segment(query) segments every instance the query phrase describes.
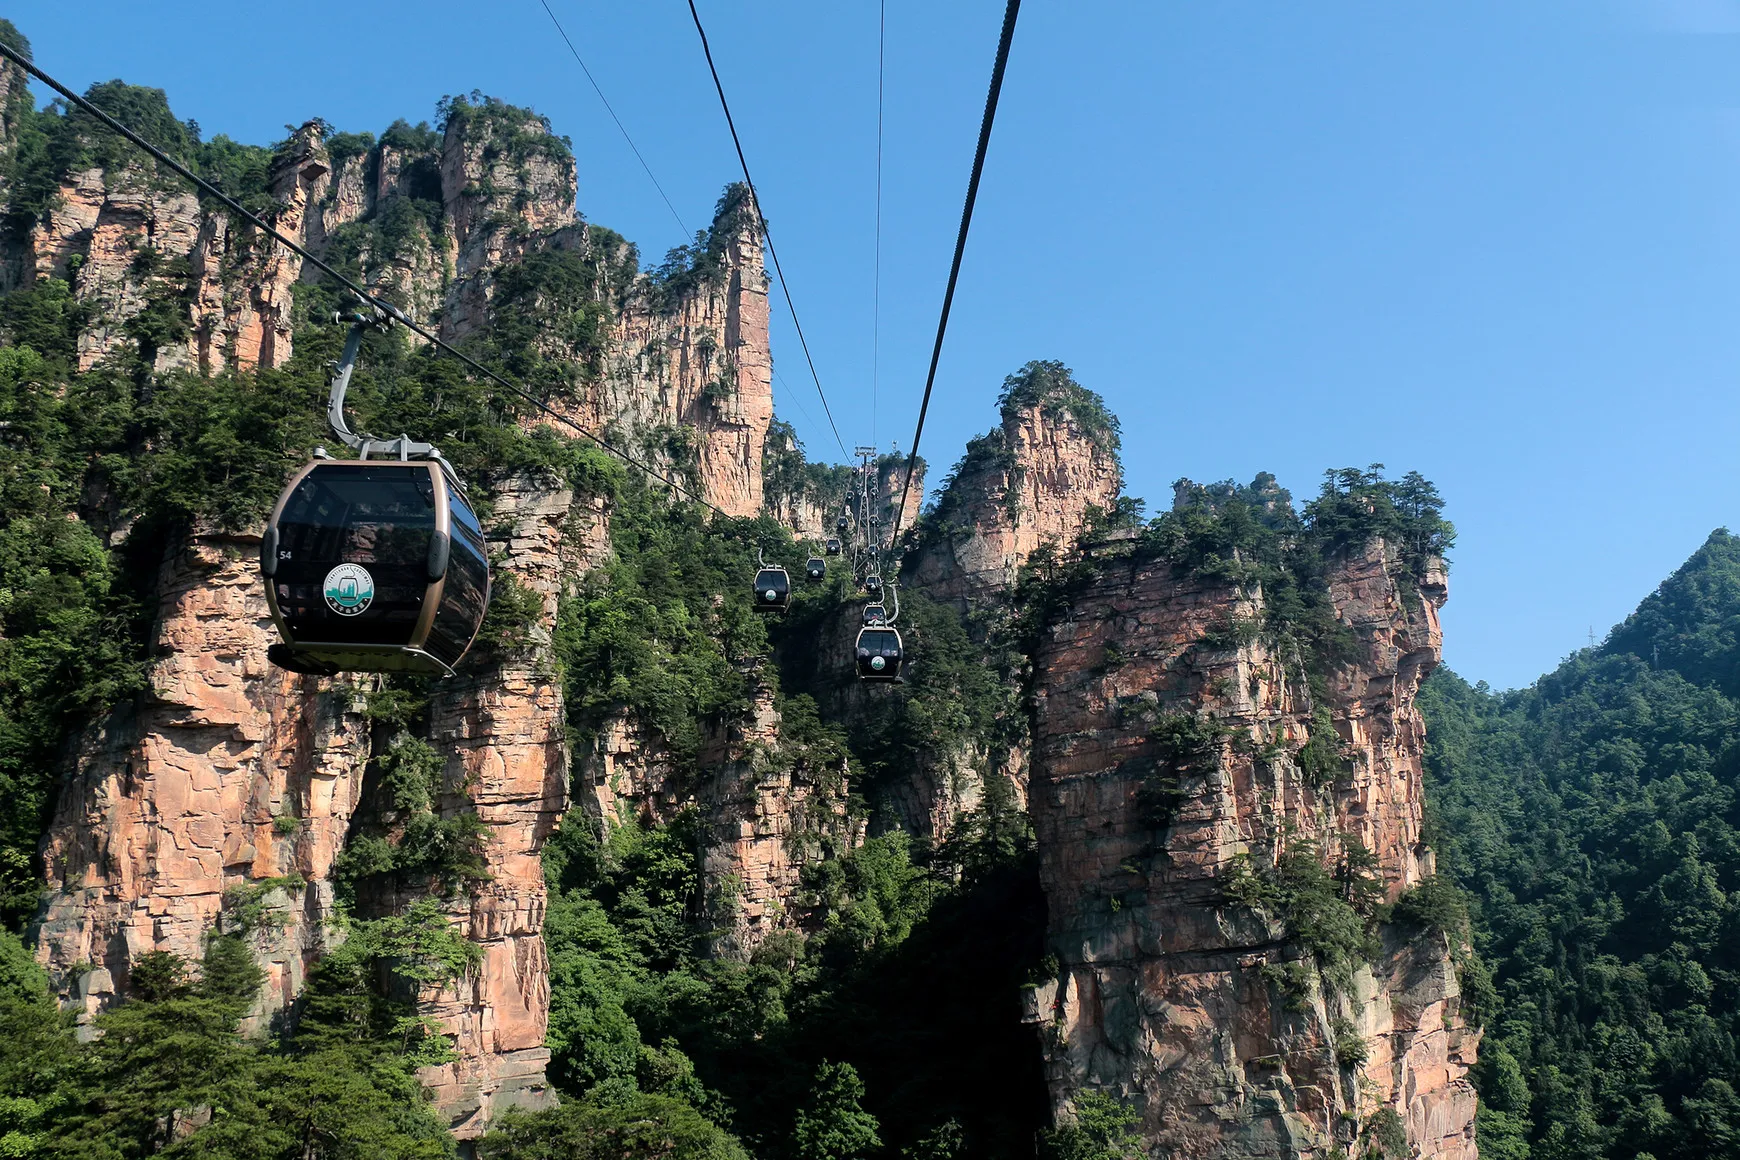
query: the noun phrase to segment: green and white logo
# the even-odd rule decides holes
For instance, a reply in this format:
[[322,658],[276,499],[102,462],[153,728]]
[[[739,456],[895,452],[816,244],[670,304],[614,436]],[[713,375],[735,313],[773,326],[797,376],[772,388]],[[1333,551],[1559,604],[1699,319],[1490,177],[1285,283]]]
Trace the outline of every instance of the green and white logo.
[[371,605],[375,593],[374,581],[370,573],[360,565],[346,563],[334,567],[326,576],[323,587],[324,598],[330,609],[341,616],[358,616]]

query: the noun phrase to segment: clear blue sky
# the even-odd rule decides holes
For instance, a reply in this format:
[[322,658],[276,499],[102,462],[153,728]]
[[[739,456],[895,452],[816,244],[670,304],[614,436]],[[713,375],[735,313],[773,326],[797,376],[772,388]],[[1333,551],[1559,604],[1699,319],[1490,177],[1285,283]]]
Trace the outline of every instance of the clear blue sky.
[[[989,427],[1001,378],[1032,357],[1064,360],[1123,417],[1129,491],[1163,504],[1177,476],[1208,480],[1272,471],[1303,497],[1325,468],[1379,462],[1435,479],[1460,530],[1446,617],[1448,662],[1472,679],[1523,685],[1621,618],[1718,525],[1740,525],[1740,0],[1282,4],[1026,0],[924,448],[939,478],[970,436]],[[349,131],[430,117],[441,94],[478,89],[546,112],[577,147],[581,212],[628,235],[655,261],[681,234],[534,0],[262,8],[212,0],[22,0],[7,13],[32,41],[39,64],[77,88],[115,76],[168,89],[176,113],[239,139],[265,143],[316,114]],[[814,354],[847,443],[870,441],[876,3],[702,0],[701,7]],[[909,443],[1002,8],[996,0],[889,1],[881,365],[874,439]],[[736,166],[683,0],[551,1],[691,229],[702,224]],[[788,325],[775,313],[780,403],[816,457],[837,457]]]

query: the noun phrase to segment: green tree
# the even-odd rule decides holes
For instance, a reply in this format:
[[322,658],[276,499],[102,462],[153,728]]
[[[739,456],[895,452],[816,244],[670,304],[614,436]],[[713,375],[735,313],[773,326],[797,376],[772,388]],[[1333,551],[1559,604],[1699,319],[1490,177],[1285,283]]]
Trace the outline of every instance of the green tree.
[[1047,1129],[1041,1134],[1040,1149],[1045,1160],[1132,1160],[1141,1153],[1140,1136],[1132,1129],[1139,1121],[1138,1114],[1108,1094],[1084,1090],[1076,1096],[1074,1115],[1054,1128]]
[[481,1160],[747,1160],[747,1155],[735,1139],[682,1101],[659,1095],[635,1093],[620,1100],[579,1100],[537,1113],[511,1112],[477,1144]]
[[866,1090],[856,1071],[849,1063],[824,1062],[818,1069],[807,1106],[798,1110],[793,1137],[797,1156],[802,1160],[852,1160],[869,1155],[880,1146],[877,1120],[859,1106]]

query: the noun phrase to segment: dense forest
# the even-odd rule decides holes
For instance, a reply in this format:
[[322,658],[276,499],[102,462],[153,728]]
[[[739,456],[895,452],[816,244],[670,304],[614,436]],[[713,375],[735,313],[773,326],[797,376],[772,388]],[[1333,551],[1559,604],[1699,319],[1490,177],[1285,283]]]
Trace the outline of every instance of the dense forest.
[[1578,653],[1527,689],[1500,694],[1441,670],[1421,691],[1428,724],[1429,801],[1439,862],[1472,894],[1476,942],[1495,980],[1479,1069],[1481,1153],[1494,1160],[1602,1157],[1624,1160],[1740,1157],[1740,905],[1740,805],[1740,539],[1721,529],[1598,647]]

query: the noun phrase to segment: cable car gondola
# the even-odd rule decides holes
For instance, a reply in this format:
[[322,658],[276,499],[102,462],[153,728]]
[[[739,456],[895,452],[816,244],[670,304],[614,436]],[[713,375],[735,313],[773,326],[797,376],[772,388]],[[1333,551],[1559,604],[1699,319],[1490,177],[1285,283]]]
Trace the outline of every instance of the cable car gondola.
[[879,574],[875,573],[869,573],[864,577],[863,584],[864,589],[873,596],[880,594],[882,590],[882,580]]
[[887,625],[862,628],[857,638],[856,655],[858,676],[863,680],[894,682],[899,680],[903,653],[901,637],[897,630]]
[[826,575],[826,563],[824,557],[812,556],[806,560],[806,578],[813,583],[818,583],[824,580]]
[[789,575],[783,566],[768,566],[757,554],[760,565],[754,581],[754,607],[757,611],[782,613],[786,610],[790,602],[791,586]]
[[845,515],[841,515],[837,519],[835,527],[838,535],[843,539],[849,529],[850,523],[849,517]]
[[842,553],[843,547],[842,541],[837,538],[829,538],[826,542],[825,548],[827,556],[838,556]]
[[[477,635],[491,592],[484,533],[455,472],[435,448],[403,438],[380,442],[352,434],[343,417],[343,398],[365,326],[384,328],[392,319],[383,311],[369,306],[367,314],[355,315],[331,389],[328,418],[340,439],[360,453],[357,460],[333,460],[321,449],[290,481],[273,510],[262,539],[261,562],[269,609],[283,641],[267,650],[269,661],[292,672],[328,675],[348,671],[450,675]],[[370,459],[372,452],[386,452],[396,458]]]
[[864,626],[881,626],[887,624],[887,613],[884,605],[880,603],[871,603],[863,607],[862,622]]

